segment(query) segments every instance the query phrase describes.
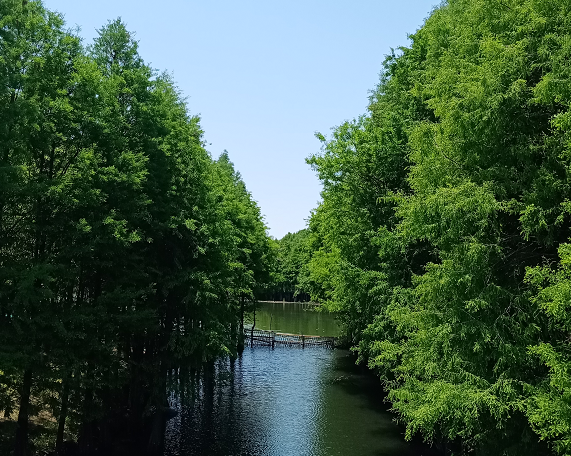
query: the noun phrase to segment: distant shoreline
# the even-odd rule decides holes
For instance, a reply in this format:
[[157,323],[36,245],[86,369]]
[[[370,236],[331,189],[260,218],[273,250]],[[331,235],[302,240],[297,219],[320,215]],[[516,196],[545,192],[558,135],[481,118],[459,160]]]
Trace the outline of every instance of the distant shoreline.
[[263,303],[270,303],[289,304],[307,304],[317,306],[321,305],[320,304],[315,302],[311,302],[293,301],[272,301],[260,300],[256,302]]

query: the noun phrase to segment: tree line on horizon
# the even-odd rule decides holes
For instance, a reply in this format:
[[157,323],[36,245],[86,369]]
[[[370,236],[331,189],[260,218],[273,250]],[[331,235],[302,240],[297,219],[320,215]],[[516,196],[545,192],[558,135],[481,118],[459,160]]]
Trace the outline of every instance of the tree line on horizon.
[[[103,420],[123,405],[134,422],[167,406],[167,373],[181,364],[197,367],[222,355],[235,355],[240,345],[240,327],[245,312],[270,279],[274,252],[263,217],[226,152],[214,160],[205,148],[198,116],[192,115],[170,75],[151,69],[139,55],[137,42],[119,19],[103,25],[93,43],[85,47],[78,36],[66,28],[61,15],[48,11],[40,1],[0,0],[0,413],[6,420],[0,422],[1,434],[8,428],[8,447],[0,437],[1,454],[26,455],[35,448],[30,444],[30,417],[47,412],[55,422],[52,442],[60,451],[66,436],[77,437],[82,454],[94,454],[105,435],[114,432],[112,419]],[[152,434],[147,447],[159,445]]]
[[297,237],[305,259],[295,273],[295,286],[326,308],[337,313],[361,362],[366,363],[381,379],[398,420],[405,425],[407,439],[419,435],[449,454],[508,455],[516,456],[546,454],[571,455],[571,97],[571,2],[564,0],[447,0],[434,9],[422,27],[410,37],[410,45],[394,51],[385,59],[379,84],[371,95],[367,114],[334,128],[330,137],[317,133],[323,149],[307,160],[323,183],[322,203],[312,212],[307,229]]
[[275,301],[300,302],[307,302],[310,298],[309,293],[305,292],[303,285],[299,283],[300,272],[310,260],[311,256],[311,250],[307,243],[309,233],[305,228],[294,233],[289,232],[280,239],[272,239],[273,258],[271,279],[263,292],[261,296],[263,299]]

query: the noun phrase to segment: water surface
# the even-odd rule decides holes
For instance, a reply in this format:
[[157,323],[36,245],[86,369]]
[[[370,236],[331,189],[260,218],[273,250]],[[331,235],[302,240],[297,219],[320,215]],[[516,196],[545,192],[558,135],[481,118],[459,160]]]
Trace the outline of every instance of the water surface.
[[323,311],[318,311],[314,304],[302,303],[289,303],[259,303],[259,307],[256,313],[256,328],[296,334],[327,336],[336,336],[340,335],[341,331],[340,327],[333,314]]
[[[378,379],[356,366],[352,354],[346,350],[334,350],[323,347],[302,348],[282,346],[270,347],[256,346],[247,348],[237,360],[220,360],[209,374],[204,373],[195,379],[194,395],[173,399],[181,413],[167,424],[165,456],[257,456],[420,456],[429,454],[428,448],[405,443],[402,430],[393,421],[394,416],[388,412]],[[311,328],[324,332],[323,319],[332,316],[325,314],[317,314],[321,320],[316,326],[313,320],[315,313],[301,310],[289,320],[282,317],[290,315],[291,308],[278,304],[272,319],[272,328],[290,332],[296,327]],[[313,332],[303,329],[307,335]]]

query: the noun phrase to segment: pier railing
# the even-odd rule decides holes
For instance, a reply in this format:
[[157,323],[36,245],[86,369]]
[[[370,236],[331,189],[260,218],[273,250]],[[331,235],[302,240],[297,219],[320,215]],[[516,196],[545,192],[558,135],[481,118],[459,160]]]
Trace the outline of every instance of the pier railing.
[[304,348],[314,346],[325,346],[333,349],[335,345],[335,337],[329,337],[306,335],[293,334],[273,331],[250,328],[244,328],[244,336],[250,345],[264,345],[274,347],[278,345],[294,346]]

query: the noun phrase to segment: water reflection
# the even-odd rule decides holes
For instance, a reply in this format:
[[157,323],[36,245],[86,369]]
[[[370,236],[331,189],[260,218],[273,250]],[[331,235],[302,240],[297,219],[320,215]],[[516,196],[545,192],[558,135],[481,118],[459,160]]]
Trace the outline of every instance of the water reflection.
[[327,336],[338,336],[341,332],[340,328],[333,314],[326,312],[318,312],[313,304],[294,303],[259,303],[259,307],[256,313],[256,328],[296,334]]
[[236,361],[224,360],[217,363],[212,370],[187,381],[194,384],[194,394],[178,399],[179,415],[168,423],[165,456],[183,455],[232,456],[236,455],[301,456],[357,455],[362,456],[416,456],[427,454],[424,448],[416,448],[404,442],[401,431],[392,420],[392,416],[385,409],[376,379],[360,371],[354,366],[352,358],[348,351],[322,348],[303,349],[284,347],[248,347]]

